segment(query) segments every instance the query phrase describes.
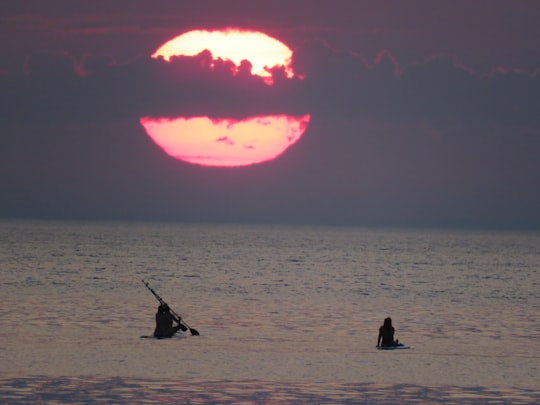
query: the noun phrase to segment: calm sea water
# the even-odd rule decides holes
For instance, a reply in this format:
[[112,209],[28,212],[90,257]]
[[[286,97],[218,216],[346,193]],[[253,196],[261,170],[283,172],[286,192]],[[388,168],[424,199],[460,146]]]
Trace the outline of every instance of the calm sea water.
[[[1,221],[0,226],[1,305],[0,352],[0,401],[6,403],[275,403],[540,403],[540,233],[371,229],[353,228],[135,223]],[[157,302],[140,280],[144,278],[201,336],[182,335],[168,340],[142,339],[152,333]],[[378,328],[387,315],[393,318],[397,338],[411,346],[409,350],[384,352],[375,350]]]

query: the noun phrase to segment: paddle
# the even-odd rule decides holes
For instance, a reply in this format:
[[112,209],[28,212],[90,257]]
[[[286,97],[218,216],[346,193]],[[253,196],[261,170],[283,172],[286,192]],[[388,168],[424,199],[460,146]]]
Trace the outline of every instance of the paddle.
[[149,283],[142,280],[143,283],[150,291],[160,303],[162,305],[169,307],[169,312],[175,317],[175,319],[179,324],[182,331],[186,331],[188,328],[192,335],[197,336],[201,334],[195,329],[190,327],[189,326],[185,321],[183,321],[181,317],[170,308],[166,303],[149,285]]

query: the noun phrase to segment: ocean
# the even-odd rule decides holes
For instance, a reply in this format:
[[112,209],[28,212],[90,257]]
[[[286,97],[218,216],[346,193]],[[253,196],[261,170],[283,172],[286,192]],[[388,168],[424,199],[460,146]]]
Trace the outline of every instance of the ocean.
[[[62,403],[169,404],[224,404],[497,403],[525,404],[540,403],[540,280],[540,232],[532,232],[257,225],[1,220],[0,225],[0,309],[0,402],[8,404]],[[140,280],[145,280],[200,336],[185,334],[162,340],[142,337],[152,335],[158,302]],[[398,340],[411,346],[408,350],[376,351],[378,329],[387,315],[392,318]]]

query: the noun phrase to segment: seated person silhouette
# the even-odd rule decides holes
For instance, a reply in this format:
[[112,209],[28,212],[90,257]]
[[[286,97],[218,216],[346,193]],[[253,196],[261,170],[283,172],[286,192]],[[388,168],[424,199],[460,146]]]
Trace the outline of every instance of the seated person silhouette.
[[388,317],[384,320],[384,324],[379,328],[379,333],[377,343],[377,347],[381,346],[384,347],[395,346],[399,346],[399,341],[394,339],[395,328],[392,325],[392,321],[390,317]]
[[[155,316],[156,326],[154,332],[154,336],[159,339],[166,338],[171,338],[176,332],[182,328],[181,319],[178,319],[170,313],[169,307],[165,304],[159,306],[157,312]],[[173,323],[176,323],[176,326],[173,326]]]

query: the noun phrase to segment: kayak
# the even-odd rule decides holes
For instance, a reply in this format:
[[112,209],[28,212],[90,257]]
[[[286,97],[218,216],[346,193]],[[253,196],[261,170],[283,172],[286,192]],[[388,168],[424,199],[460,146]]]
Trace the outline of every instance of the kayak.
[[377,346],[376,348],[379,350],[393,350],[404,349],[408,349],[411,347],[407,345],[400,343],[401,344],[390,346]]

